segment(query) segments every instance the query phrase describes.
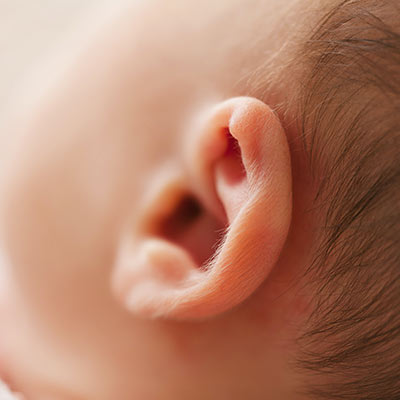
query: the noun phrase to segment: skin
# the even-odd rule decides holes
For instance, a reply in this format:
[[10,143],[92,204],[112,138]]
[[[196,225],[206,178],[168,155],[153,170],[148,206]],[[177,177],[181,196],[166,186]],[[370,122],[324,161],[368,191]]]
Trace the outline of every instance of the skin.
[[[194,137],[199,117],[208,110],[230,98],[249,95],[274,109],[294,90],[292,79],[282,68],[292,51],[290,44],[297,29],[302,30],[298,16],[306,10],[305,1],[294,0],[194,2],[186,1],[144,2],[128,8],[103,25],[84,44],[72,43],[68,56],[69,63],[60,62],[53,77],[42,81],[41,89],[26,87],[29,105],[16,107],[8,122],[0,184],[1,242],[3,256],[0,307],[0,370],[11,386],[33,400],[115,399],[300,399],[301,376],[287,365],[296,353],[295,339],[310,309],[310,296],[296,285],[310,258],[314,216],[307,213],[313,189],[297,132],[291,128],[292,109],[278,116],[277,123],[289,145],[291,170],[281,176],[292,184],[292,214],[287,216],[281,234],[283,243],[276,244],[276,255],[268,271],[249,295],[235,303],[228,295],[224,310],[212,313],[189,310],[177,316],[152,309],[128,307],[115,285],[121,231],[132,230],[134,247],[148,234],[149,221],[142,222],[146,213],[157,214],[163,204],[147,200],[159,185],[175,175],[186,189],[196,191],[201,185],[187,172],[197,168],[184,145]],[[235,195],[239,205],[228,205],[221,218],[206,223],[218,229],[229,226],[244,203]],[[261,68],[271,83],[266,95],[259,84],[249,84],[250,72]],[[210,246],[200,234],[200,260],[206,259]],[[249,224],[264,219],[261,206]],[[236,169],[228,162],[223,168],[235,177]],[[206,208],[212,196],[199,194]],[[264,192],[254,194],[264,207]],[[232,244],[232,259],[238,258],[238,249]],[[258,254],[249,253],[247,267]],[[168,279],[176,270],[165,270]],[[241,230],[252,229],[247,223]]]

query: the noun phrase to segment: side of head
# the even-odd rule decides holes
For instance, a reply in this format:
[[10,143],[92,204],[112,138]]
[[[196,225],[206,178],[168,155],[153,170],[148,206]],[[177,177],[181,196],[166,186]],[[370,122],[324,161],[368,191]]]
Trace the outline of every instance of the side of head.
[[[7,360],[7,370],[14,385],[33,398],[68,399],[237,399],[270,397],[276,399],[343,398],[376,400],[378,392],[389,400],[398,397],[396,365],[399,333],[398,262],[398,164],[395,152],[399,136],[399,70],[399,43],[395,1],[379,6],[355,0],[326,5],[295,0],[283,6],[281,1],[237,1],[199,3],[195,16],[191,2],[142,2],[139,12],[128,13],[101,34],[45,94],[17,127],[1,171],[1,237],[10,280],[1,317],[7,324],[0,341],[0,356]],[[300,12],[317,26],[312,32],[297,21]],[[330,13],[318,24],[314,21],[314,6],[318,14]],[[188,25],[182,15],[192,16]]]

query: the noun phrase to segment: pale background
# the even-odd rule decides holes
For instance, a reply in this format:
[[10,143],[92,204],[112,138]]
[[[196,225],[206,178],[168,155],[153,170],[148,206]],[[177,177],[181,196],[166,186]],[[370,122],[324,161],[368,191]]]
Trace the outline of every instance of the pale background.
[[61,43],[63,38],[67,37],[82,20],[104,4],[114,0],[0,0],[0,116],[5,105],[21,79],[45,57],[56,49],[57,44]]

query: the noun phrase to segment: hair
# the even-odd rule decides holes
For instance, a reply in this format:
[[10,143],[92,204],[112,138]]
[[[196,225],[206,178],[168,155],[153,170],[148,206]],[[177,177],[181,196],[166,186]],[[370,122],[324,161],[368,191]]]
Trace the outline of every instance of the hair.
[[300,93],[299,129],[303,137],[312,171],[317,171],[318,192],[313,205],[323,212],[321,240],[306,274],[316,302],[298,340],[299,349],[295,365],[307,378],[303,392],[311,399],[391,400],[400,399],[400,115],[400,3],[396,0],[345,0],[338,4],[325,15],[300,50],[296,63],[302,58],[304,71]]

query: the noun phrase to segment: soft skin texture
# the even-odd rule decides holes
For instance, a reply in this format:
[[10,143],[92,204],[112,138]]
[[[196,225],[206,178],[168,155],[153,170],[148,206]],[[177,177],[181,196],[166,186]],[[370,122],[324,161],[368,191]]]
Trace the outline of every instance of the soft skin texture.
[[[298,24],[298,14],[306,10],[306,1],[145,1],[120,12],[80,44],[74,42],[51,78],[43,77],[37,88],[26,87],[27,102],[17,105],[5,128],[9,132],[2,147],[0,186],[0,227],[2,252],[0,366],[4,377],[29,400],[190,399],[297,399],[301,380],[288,365],[296,350],[295,339],[310,306],[310,298],[295,286],[310,258],[313,219],[307,211],[312,193],[300,140],[290,125],[291,109],[278,116],[273,110],[293,89],[291,77],[280,67],[286,63],[293,34],[308,27]],[[185,218],[175,210],[186,196],[194,197],[202,209],[197,219],[192,206]],[[248,85],[252,73],[272,82],[266,94],[260,85]]]

